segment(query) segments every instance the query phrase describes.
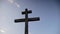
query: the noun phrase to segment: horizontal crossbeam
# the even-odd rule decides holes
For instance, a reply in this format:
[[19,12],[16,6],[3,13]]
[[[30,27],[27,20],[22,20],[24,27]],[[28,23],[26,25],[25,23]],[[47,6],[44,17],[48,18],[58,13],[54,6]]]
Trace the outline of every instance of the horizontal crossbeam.
[[[27,12],[28,14],[33,12],[30,10],[28,11]],[[22,13],[22,14],[26,14],[26,12],[23,12]]]
[[[28,22],[31,21],[39,21],[40,20],[39,17],[34,17],[36,18],[28,18]],[[16,19],[15,22],[25,22],[25,19]]]

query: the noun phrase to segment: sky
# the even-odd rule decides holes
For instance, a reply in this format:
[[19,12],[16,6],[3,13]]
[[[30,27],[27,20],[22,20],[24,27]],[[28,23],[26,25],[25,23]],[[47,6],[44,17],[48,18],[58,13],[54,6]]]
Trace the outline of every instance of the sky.
[[32,13],[28,15],[29,18],[34,17],[40,17],[40,21],[36,21],[32,22],[34,21],[30,22],[29,23],[29,34],[60,34],[60,22],[59,24],[60,20],[59,22],[60,18],[59,19],[60,15],[60,11],[59,13],[60,9],[60,1],[56,0],[0,0],[0,34],[24,34],[25,28],[24,30],[25,26],[25,22],[15,23],[14,20],[16,19],[25,18],[25,15],[22,15],[22,12],[25,11],[25,8],[28,8],[28,10],[32,10]]

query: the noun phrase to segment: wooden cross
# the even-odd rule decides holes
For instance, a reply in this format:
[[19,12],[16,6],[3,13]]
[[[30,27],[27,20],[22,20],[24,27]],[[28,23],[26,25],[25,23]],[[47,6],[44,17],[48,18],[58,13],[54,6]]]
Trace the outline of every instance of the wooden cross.
[[28,22],[31,21],[36,21],[40,20],[39,17],[29,18],[28,19],[28,14],[31,13],[32,13],[32,11],[27,9],[27,7],[24,12],[21,13],[24,14],[25,14],[25,18],[19,19],[15,19],[15,22],[25,22],[25,34],[28,34]]

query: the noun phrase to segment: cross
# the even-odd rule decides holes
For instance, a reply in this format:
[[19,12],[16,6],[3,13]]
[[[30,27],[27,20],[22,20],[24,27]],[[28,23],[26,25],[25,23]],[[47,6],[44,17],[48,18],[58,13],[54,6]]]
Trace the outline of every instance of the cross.
[[32,11],[27,9],[27,7],[24,12],[21,13],[24,14],[25,14],[25,18],[19,19],[15,19],[16,24],[18,22],[25,22],[25,34],[28,34],[28,22],[31,21],[39,21],[40,20],[39,17],[29,18],[28,19],[28,14],[31,13],[32,13]]

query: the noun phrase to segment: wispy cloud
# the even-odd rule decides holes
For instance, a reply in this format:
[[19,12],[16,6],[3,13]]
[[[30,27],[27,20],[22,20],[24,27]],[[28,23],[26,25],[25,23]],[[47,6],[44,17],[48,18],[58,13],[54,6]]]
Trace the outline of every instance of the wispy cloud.
[[16,5],[18,9],[20,6],[17,2],[14,1],[16,0],[8,0],[8,2],[9,2]]

